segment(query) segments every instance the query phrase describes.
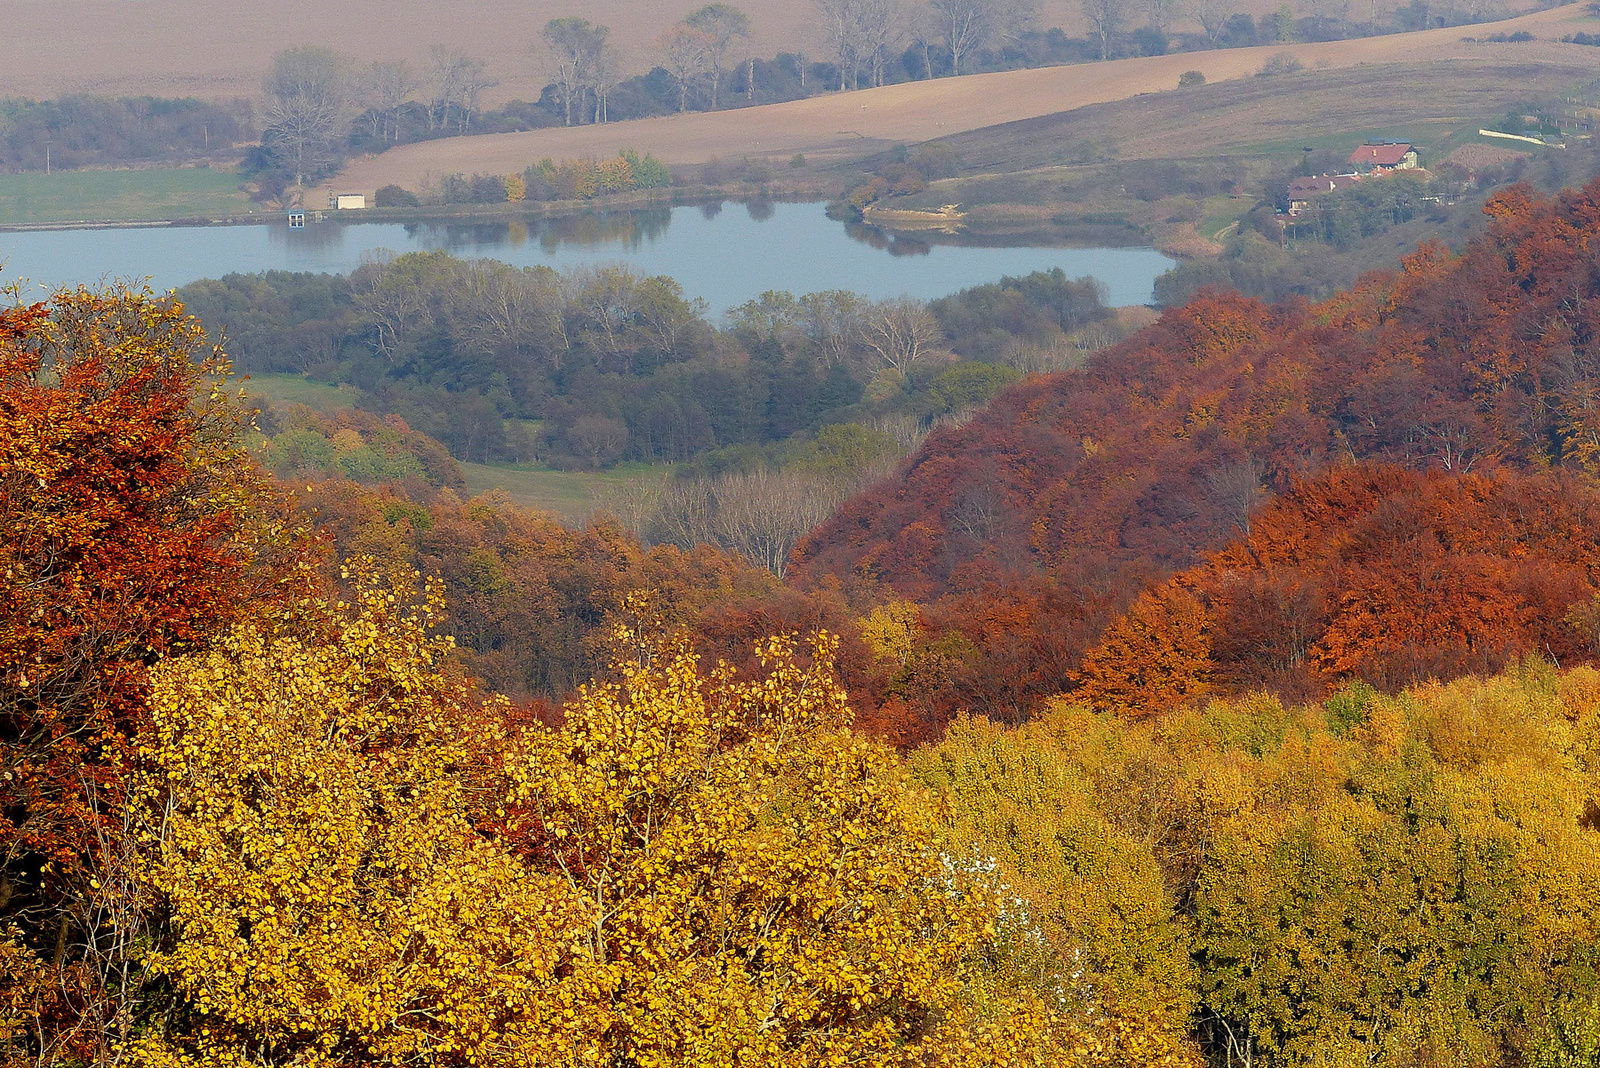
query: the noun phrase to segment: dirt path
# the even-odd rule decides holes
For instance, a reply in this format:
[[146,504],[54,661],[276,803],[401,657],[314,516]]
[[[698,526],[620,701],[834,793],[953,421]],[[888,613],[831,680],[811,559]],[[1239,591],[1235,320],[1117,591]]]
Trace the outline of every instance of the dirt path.
[[[720,113],[700,113],[591,126],[442,140],[406,146],[356,161],[332,184],[341,190],[369,192],[391,182],[413,189],[445,173],[514,173],[538,159],[609,155],[624,147],[651,152],[671,164],[690,165],[716,158],[764,156],[780,162],[797,153],[823,158],[856,153],[893,142],[919,142],[964,131],[1172,89],[1182,71],[1200,70],[1210,82],[1252,76],[1272,53],[1289,51],[1308,67],[1351,67],[1356,65],[1493,57],[1537,61],[1542,54],[1570,65],[1576,52],[1588,56],[1595,49],[1554,43],[1561,35],[1600,26],[1576,4],[1497,23],[1338,42],[1223,50],[940,79]],[[1492,45],[1463,42],[1463,37],[1522,31],[1535,33],[1537,43]]]

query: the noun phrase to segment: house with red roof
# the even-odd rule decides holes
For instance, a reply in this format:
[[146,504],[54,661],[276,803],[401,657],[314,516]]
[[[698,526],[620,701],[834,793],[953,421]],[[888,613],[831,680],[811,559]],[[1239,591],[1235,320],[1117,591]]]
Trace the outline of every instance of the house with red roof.
[[1398,142],[1366,143],[1354,151],[1348,159],[1348,165],[1357,173],[1387,173],[1399,170],[1415,169],[1421,166],[1418,152],[1410,143]]

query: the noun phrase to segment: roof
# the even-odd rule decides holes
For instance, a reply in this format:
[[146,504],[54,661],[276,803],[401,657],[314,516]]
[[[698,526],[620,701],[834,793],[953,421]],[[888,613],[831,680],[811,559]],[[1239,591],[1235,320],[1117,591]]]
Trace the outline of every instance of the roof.
[[1394,166],[1402,162],[1407,153],[1413,151],[1413,146],[1408,143],[1365,144],[1350,155],[1348,162],[1352,165],[1385,166]]
[[1314,195],[1326,193],[1349,186],[1360,180],[1358,175],[1324,175],[1296,178],[1290,182],[1287,189],[1288,195],[1291,199],[1304,199]]

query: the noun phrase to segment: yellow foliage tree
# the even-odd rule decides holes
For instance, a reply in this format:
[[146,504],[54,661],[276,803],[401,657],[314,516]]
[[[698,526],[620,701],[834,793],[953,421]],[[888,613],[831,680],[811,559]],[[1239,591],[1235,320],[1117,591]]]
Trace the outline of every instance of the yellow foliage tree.
[[834,638],[816,636],[802,664],[789,638],[765,644],[762,677],[740,681],[723,665],[705,672],[681,640],[659,643],[619,626],[615,680],[588,685],[568,706],[562,727],[509,730],[503,706],[482,705],[436,666],[449,644],[427,636],[432,600],[413,610],[410,592],[357,574],[355,604],[307,611],[281,634],[240,627],[208,654],[165,662],[152,672],[152,732],[141,786],[146,880],[171,910],[170,933],[146,963],[170,982],[178,1008],[130,1051],[139,1065],[352,1064],[704,1066],[965,1066],[1082,1063],[1098,1045],[1048,997],[1019,988],[995,967],[997,907],[992,880],[941,855],[928,835],[926,811],[892,751],[853,735],[843,692],[831,675]]
[[434,666],[447,645],[426,633],[437,590],[421,612],[404,610],[405,592],[359,576],[356,603],[317,640],[239,628],[207,655],[164,663],[152,672],[150,769],[143,787],[147,818],[148,879],[168,900],[174,938],[148,962],[170,980],[187,1007],[170,1030],[145,1040],[137,1056],[149,1064],[338,1064],[424,1060],[438,1064],[555,1063],[578,1045],[558,998],[549,997],[564,950],[571,906],[561,889],[474,831],[463,768],[468,765],[467,696]]
[[1193,1059],[1186,1038],[1197,992],[1185,932],[1174,917],[1161,870],[1150,851],[1107,821],[1096,798],[1092,770],[1080,765],[1087,740],[1105,728],[1083,709],[1057,706],[1037,721],[1010,731],[981,719],[957,719],[941,744],[912,755],[913,775],[938,798],[944,848],[951,853],[991,858],[1005,882],[1012,924],[1002,927],[1018,981],[1039,990],[1063,990],[1084,1032],[1114,1037],[1104,1052],[1131,1064],[1183,1064]]

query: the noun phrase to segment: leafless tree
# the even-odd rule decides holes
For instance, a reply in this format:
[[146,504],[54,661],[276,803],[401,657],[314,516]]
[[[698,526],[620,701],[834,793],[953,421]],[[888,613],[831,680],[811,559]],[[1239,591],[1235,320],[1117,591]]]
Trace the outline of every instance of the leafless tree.
[[1266,467],[1251,455],[1242,460],[1217,469],[1207,474],[1206,479],[1209,496],[1244,535],[1249,536],[1251,512],[1268,495],[1265,487]]
[[408,271],[394,266],[395,252],[380,248],[366,255],[364,263],[353,272],[350,279],[353,302],[365,322],[373,328],[377,349],[391,361],[401,345],[416,332],[432,322],[428,290]]
[[452,110],[460,105],[468,73],[467,68],[471,61],[464,52],[436,45],[432,48],[428,74],[428,118],[430,131],[446,128]]
[[1174,18],[1179,14],[1179,5],[1177,0],[1143,0],[1143,5],[1146,17],[1147,24],[1161,33],[1165,34]]
[[569,126],[573,124],[574,108],[591,82],[593,65],[606,46],[609,29],[579,17],[566,17],[549,20],[541,32],[541,36],[557,86],[562,94],[565,124]]
[[813,346],[820,361],[827,366],[846,364],[856,350],[866,304],[858,295],[844,290],[830,290],[806,294],[799,301],[802,318],[802,328],[809,343]]
[[952,73],[960,73],[962,62],[974,52],[998,42],[1016,40],[1035,23],[1036,16],[1036,0],[930,0],[929,7],[952,60]]
[[1211,46],[1215,47],[1219,45],[1222,39],[1228,19],[1232,12],[1231,0],[1194,0],[1191,10],[1191,16],[1201,28]]
[[367,101],[381,126],[374,134],[391,143],[398,139],[400,110],[421,86],[419,79],[407,62],[375,62],[368,70],[364,79]]
[[687,110],[688,89],[696,80],[710,71],[709,57],[712,40],[707,32],[679,23],[657,38],[656,46],[663,59],[663,65],[679,87],[679,113]]
[[551,369],[559,369],[568,346],[564,315],[566,304],[559,276],[549,268],[518,268],[488,260],[463,260],[456,264],[450,298],[456,303],[451,319],[458,324],[464,344],[487,353],[539,353]]
[[1112,38],[1124,28],[1128,17],[1130,0],[1082,0],[1082,9],[1094,35],[1098,41],[1101,61],[1108,59]]
[[683,24],[690,28],[706,33],[706,58],[711,78],[711,110],[717,110],[719,106],[719,92],[723,74],[723,62],[732,43],[737,38],[748,38],[750,31],[750,20],[744,12],[728,3],[716,2],[703,7],[689,16]]
[[279,52],[264,85],[268,125],[296,177],[296,185],[303,185],[306,173],[327,166],[335,156],[335,141],[346,123],[350,94],[345,60],[332,50],[318,46],[307,46]]
[[884,366],[904,374],[908,372],[912,364],[937,352],[945,339],[937,320],[924,302],[908,297],[900,297],[875,303],[862,317],[860,341],[864,348]]
[[898,0],[858,0],[855,24],[855,32],[859,42],[858,54],[864,57],[870,72],[870,83],[879,88],[884,84],[887,60],[902,31]]

